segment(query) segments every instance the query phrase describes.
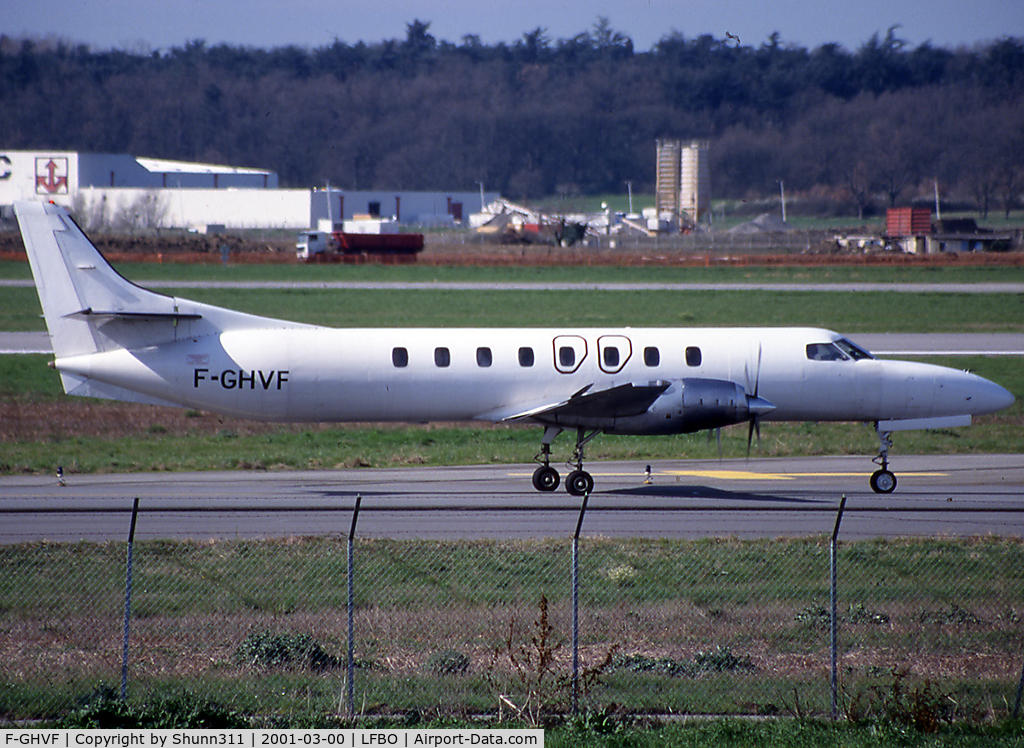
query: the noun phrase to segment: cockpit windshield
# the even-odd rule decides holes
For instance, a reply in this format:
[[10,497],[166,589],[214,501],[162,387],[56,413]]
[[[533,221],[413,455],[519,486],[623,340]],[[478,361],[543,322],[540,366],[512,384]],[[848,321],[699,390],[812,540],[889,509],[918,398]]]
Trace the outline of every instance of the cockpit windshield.
[[811,343],[806,346],[806,354],[808,359],[814,361],[840,361],[847,360],[847,356],[836,346],[832,343]]
[[875,358],[870,353],[858,346],[848,339],[842,338],[834,342],[837,347],[854,360],[871,359]]
[[874,358],[869,353],[845,338],[827,343],[811,343],[806,346],[806,355],[809,360],[820,361],[853,361]]

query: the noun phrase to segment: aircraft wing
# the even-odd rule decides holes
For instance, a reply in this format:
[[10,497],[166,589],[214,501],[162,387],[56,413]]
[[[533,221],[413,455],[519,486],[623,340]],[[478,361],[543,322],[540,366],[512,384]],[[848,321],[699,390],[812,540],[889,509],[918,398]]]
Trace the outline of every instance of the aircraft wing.
[[667,381],[658,380],[642,383],[633,382],[602,389],[594,390],[591,383],[567,398],[553,402],[546,402],[524,407],[512,406],[482,414],[477,417],[481,420],[503,421],[537,419],[554,416],[622,418],[644,414],[670,385]]

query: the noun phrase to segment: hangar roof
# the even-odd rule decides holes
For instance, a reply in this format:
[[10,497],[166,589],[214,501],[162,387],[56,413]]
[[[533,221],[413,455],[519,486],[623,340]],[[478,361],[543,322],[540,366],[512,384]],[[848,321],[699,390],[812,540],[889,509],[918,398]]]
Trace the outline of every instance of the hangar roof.
[[136,157],[137,162],[148,171],[156,173],[176,173],[239,174],[271,174],[269,170],[228,166],[176,161],[160,159]]

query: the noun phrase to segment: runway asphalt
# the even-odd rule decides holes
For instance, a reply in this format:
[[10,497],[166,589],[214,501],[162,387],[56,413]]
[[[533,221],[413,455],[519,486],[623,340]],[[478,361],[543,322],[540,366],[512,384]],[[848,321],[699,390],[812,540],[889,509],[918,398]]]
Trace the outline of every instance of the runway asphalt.
[[[348,536],[357,495],[362,501],[355,534],[361,537],[446,539],[571,537],[578,521],[582,500],[561,490],[545,495],[533,490],[529,480],[533,465],[324,471],[175,473],[66,476],[67,485],[60,486],[55,476],[9,476],[0,478],[0,543],[125,540],[134,497],[141,499],[136,538],[216,539],[273,538],[313,535]],[[1024,455],[894,456],[890,464],[900,481],[895,494],[872,494],[866,481],[873,467],[869,456],[713,461],[661,461],[653,463],[651,482],[645,482],[644,463],[589,463],[596,482],[582,524],[582,536],[691,538],[704,537],[770,538],[788,536],[830,536],[842,496],[848,497],[839,532],[843,540],[916,536],[1024,536]]]

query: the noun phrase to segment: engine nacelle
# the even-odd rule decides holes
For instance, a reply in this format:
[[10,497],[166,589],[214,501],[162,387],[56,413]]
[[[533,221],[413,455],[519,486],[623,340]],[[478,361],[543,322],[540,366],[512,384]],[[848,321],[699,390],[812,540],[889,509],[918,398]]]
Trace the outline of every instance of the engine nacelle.
[[746,394],[744,387],[734,381],[702,378],[687,378],[672,381],[671,385],[642,415],[604,420],[605,424],[589,424],[591,428],[600,428],[609,434],[632,435],[649,435],[691,433],[741,423],[771,410],[775,407],[761,398]]

